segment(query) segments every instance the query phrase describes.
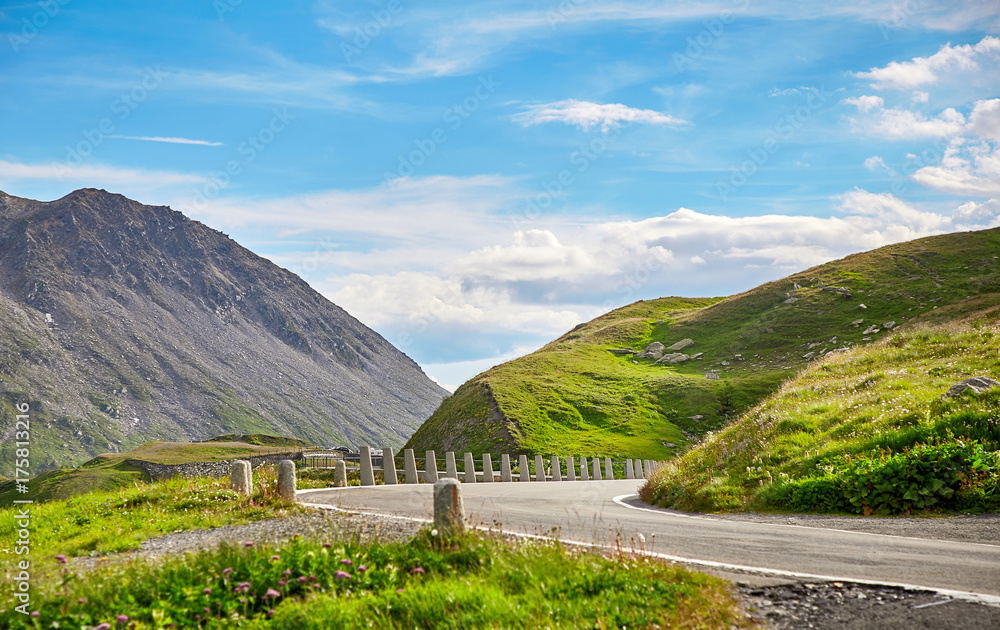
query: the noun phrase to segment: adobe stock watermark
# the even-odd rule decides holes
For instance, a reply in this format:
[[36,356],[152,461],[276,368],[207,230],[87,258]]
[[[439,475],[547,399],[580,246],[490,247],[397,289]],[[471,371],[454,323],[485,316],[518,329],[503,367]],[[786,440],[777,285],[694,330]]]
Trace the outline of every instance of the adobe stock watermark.
[[[31,508],[32,500],[15,498],[12,502],[16,539],[14,543],[14,555],[25,557],[18,560],[15,566],[17,573],[12,576],[14,596],[18,603],[15,607],[16,611],[25,615],[31,614],[31,564],[30,560],[32,523]],[[30,405],[26,403],[18,403],[15,407],[16,412],[14,432],[15,446],[15,461],[14,478],[16,491],[23,495],[29,493],[30,469]]]
[[224,19],[225,15],[236,10],[243,2],[243,0],[213,0],[213,6],[219,19]]
[[271,119],[255,133],[247,136],[237,147],[237,152],[242,158],[228,160],[220,170],[208,172],[209,180],[193,190],[192,205],[199,210],[204,209],[208,202],[218,197],[221,192],[232,184],[233,178],[241,174],[246,167],[254,161],[269,146],[274,142],[277,136],[287,128],[289,124],[296,116],[288,112],[287,107],[281,109],[273,108]]
[[541,191],[525,200],[522,208],[515,214],[509,215],[515,231],[522,231],[539,218],[543,210],[549,209],[557,197],[563,194],[577,182],[579,174],[586,172],[591,166],[611,145],[621,135],[621,125],[615,124],[601,129],[601,134],[569,154],[568,160],[572,167],[563,168],[553,177],[544,181],[541,186]]
[[396,16],[403,12],[404,7],[401,0],[389,0],[383,8],[370,11],[371,18],[363,24],[354,28],[354,35],[349,42],[342,42],[340,48],[346,61],[350,62],[357,57],[377,38],[381,35],[384,30],[390,26]]
[[927,0],[903,0],[905,1],[892,5],[888,20],[881,20],[877,24],[884,41],[888,42],[892,32],[900,30],[908,26],[915,14],[927,4]]
[[687,44],[683,55],[675,52],[671,58],[678,73],[686,70],[686,66],[691,65],[716,43],[724,33],[727,26],[735,22],[737,16],[735,11],[748,9],[752,0],[742,0],[732,9],[722,9],[715,18],[703,21],[704,28],[694,37],[689,36],[685,39]]
[[144,78],[130,90],[121,94],[112,101],[110,107],[111,113],[118,114],[115,118],[109,116],[103,118],[92,128],[81,130],[82,139],[75,144],[66,146],[66,158],[56,169],[56,177],[61,181],[74,168],[78,167],[99,148],[106,138],[114,134],[116,129],[116,121],[121,122],[127,119],[170,74],[157,67],[146,66]]
[[398,155],[398,164],[395,172],[385,171],[383,179],[384,183],[391,189],[395,189],[397,180],[413,175],[419,167],[425,163],[448,139],[448,129],[455,132],[481,107],[482,103],[490,98],[502,84],[494,80],[492,75],[480,76],[476,86],[469,96],[445,109],[441,117],[445,124],[434,129],[426,136],[414,140],[415,148],[407,153]]
[[23,17],[20,23],[20,28],[18,32],[8,33],[8,40],[14,53],[18,53],[38,35],[42,29],[49,25],[52,18],[56,17],[71,0],[45,0],[36,4],[40,8],[29,17]]
[[818,88],[812,88],[807,91],[806,103],[798,106],[778,119],[773,126],[774,134],[769,137],[759,146],[746,151],[748,157],[737,165],[731,167],[729,176],[716,182],[716,191],[724,202],[747,183],[751,177],[755,174],[783,147],[782,143],[791,140],[803,126],[809,122],[815,113],[823,108],[835,92],[826,92],[822,86]]

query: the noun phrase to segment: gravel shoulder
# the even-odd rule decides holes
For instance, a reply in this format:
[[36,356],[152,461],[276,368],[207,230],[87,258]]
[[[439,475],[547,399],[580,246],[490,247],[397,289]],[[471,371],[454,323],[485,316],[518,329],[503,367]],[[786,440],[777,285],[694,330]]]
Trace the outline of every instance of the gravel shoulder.
[[[721,576],[733,581],[733,590],[747,614],[763,627],[772,630],[812,629],[821,630],[847,630],[1000,629],[1000,608],[953,598],[929,591],[845,582],[808,582],[729,573]],[[106,558],[77,558],[72,561],[77,568],[86,569],[110,562],[146,561],[214,547],[225,542],[232,544],[277,542],[297,536],[378,538],[405,541],[426,524],[403,518],[354,514],[333,510],[317,510],[312,513],[286,518],[269,519],[247,524],[173,533],[147,540],[137,550],[113,555]],[[983,543],[997,543],[1000,530],[1000,515],[891,519],[865,519],[845,517],[739,514],[704,517],[775,524],[784,524]]]

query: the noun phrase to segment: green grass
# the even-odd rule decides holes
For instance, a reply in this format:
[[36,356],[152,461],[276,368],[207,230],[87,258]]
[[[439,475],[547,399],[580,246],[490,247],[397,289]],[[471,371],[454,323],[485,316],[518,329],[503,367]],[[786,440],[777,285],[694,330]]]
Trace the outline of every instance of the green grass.
[[307,448],[312,446],[310,443],[296,438],[263,434],[224,434],[203,441],[206,442],[241,442],[258,446],[292,447],[301,448]]
[[702,511],[748,510],[813,511],[893,514],[932,511],[1000,511],[1000,387],[984,393],[942,400],[941,396],[952,384],[973,376],[1000,376],[1000,330],[993,314],[987,321],[916,328],[902,332],[873,345],[817,360],[768,399],[659,472],[642,488],[643,499],[663,506]]
[[[1000,310],[1000,229],[938,236],[881,248],[824,264],[728,298],[661,298],[628,305],[581,325],[536,352],[495,367],[462,385],[414,434],[406,447],[422,449],[540,454],[584,452],[600,455],[666,459],[676,456],[706,432],[717,431],[796,376],[815,357],[835,349],[865,347],[892,333],[883,325],[891,321],[901,328],[969,319]],[[668,346],[686,337],[696,341],[685,353],[703,353],[701,358],[670,366],[608,352],[625,346],[640,350],[654,340]],[[852,299],[827,290],[832,287],[848,287]],[[716,370],[721,380],[705,379],[709,370]],[[879,332],[864,333],[873,324]],[[786,304],[786,293],[796,299]]]
[[504,628],[519,627],[588,628],[655,627],[720,629],[751,627],[722,580],[649,559],[620,553],[611,558],[576,551],[556,543],[525,542],[514,546],[481,534],[440,538],[425,530],[408,543],[363,542],[351,535],[328,541],[298,539],[278,546],[227,547],[157,564],[99,569],[83,578],[66,569],[56,571],[36,587],[36,621],[12,610],[11,598],[5,598],[6,611],[0,611],[0,623],[12,630],[37,627],[90,628],[102,622],[116,627],[118,615],[128,616],[128,628],[252,628],[324,629],[329,628]]

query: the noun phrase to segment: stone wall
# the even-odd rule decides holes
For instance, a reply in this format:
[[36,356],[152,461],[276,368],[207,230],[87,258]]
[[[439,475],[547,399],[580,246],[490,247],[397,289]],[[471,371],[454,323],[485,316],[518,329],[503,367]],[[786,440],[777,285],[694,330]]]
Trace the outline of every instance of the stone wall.
[[154,480],[159,480],[179,476],[187,478],[200,477],[225,477],[229,475],[232,462],[238,460],[245,460],[250,462],[252,468],[257,468],[264,464],[276,464],[283,459],[298,460],[304,459],[301,452],[291,452],[279,454],[245,457],[235,457],[229,460],[209,462],[197,462],[173,465],[159,464],[141,460],[127,460],[127,463],[141,468]]

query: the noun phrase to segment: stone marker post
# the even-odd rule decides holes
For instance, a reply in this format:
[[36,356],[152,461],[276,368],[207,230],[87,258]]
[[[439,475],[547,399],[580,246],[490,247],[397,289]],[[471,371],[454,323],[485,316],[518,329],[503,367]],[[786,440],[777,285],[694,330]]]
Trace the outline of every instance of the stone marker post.
[[484,453],[482,457],[483,465],[483,481],[489,483],[494,482],[494,472],[492,465],[491,455],[488,453]]
[[371,449],[367,446],[360,446],[360,486],[375,486],[374,473],[371,457]]
[[567,456],[567,473],[568,481],[577,481],[575,466],[575,460],[573,456]]
[[644,460],[644,466],[645,478],[650,478],[652,471],[652,460]]
[[425,475],[427,483],[435,483],[439,478],[436,461],[436,456],[434,450],[427,450],[425,454]]
[[393,485],[398,483],[397,474],[394,459],[394,450],[391,448],[383,448],[383,469],[384,483],[387,485]]
[[415,455],[413,449],[404,449],[404,466],[405,480],[407,484],[415,484],[419,483],[419,479],[415,459]]
[[635,479],[635,475],[634,472],[633,463],[631,459],[626,459],[625,465],[625,471],[626,479]]
[[522,482],[526,482],[530,481],[530,472],[526,455],[519,455],[520,481]]
[[594,457],[592,461],[593,474],[593,478],[596,482],[602,480],[600,465],[600,461],[598,457]]
[[582,481],[588,481],[590,480],[587,460],[586,456],[581,456],[580,463],[580,477]]
[[279,461],[277,487],[279,496],[285,500],[293,502],[296,500],[296,471],[294,462],[288,459]]
[[445,534],[455,534],[463,532],[465,528],[465,516],[464,505],[461,494],[460,483],[457,479],[445,478],[434,483],[434,526],[440,535]]
[[551,459],[551,473],[552,481],[558,482],[562,482],[561,464],[558,456],[553,455]]
[[339,459],[335,462],[334,473],[334,487],[347,487],[347,479],[346,464],[344,460]]
[[604,466],[605,464],[605,479],[610,480],[614,480],[614,476],[612,464],[611,459],[606,456]]
[[446,451],[446,471],[445,476],[449,478],[458,479],[457,466],[454,451]]
[[512,482],[512,476],[510,462],[510,458],[509,454],[504,453],[501,457],[501,482]]
[[464,481],[467,483],[475,483],[477,482],[475,466],[473,455],[470,451],[464,454],[464,463],[465,467],[464,476]]
[[252,492],[252,471],[249,462],[244,460],[237,460],[232,462],[230,469],[230,486],[237,493],[248,497]]
[[643,470],[642,467],[642,463],[640,459],[635,459],[635,472],[636,478],[640,479],[644,478]]

